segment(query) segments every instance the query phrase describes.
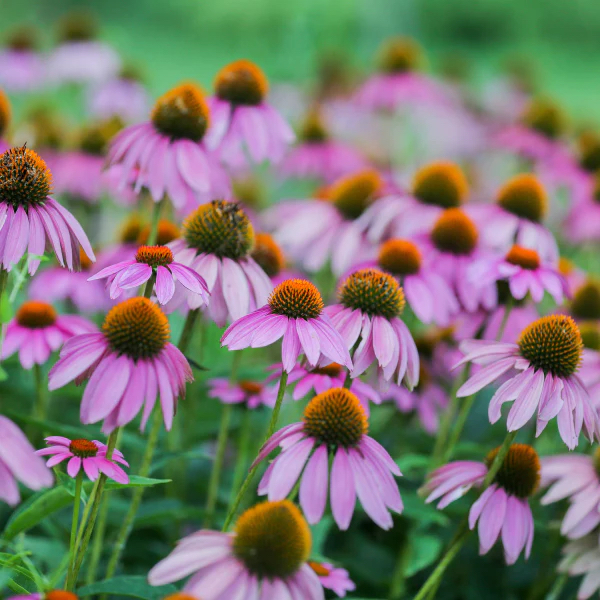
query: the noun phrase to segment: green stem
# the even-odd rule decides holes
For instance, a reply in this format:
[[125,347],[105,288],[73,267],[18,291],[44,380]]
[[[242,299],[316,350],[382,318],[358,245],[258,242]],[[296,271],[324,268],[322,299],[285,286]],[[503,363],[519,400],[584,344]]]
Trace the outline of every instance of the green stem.
[[77,475],[76,480],[71,530],[70,539],[69,554],[70,558],[67,579],[67,588],[71,583],[70,579],[75,561],[75,555],[76,543],[79,520],[79,516],[81,500],[81,493],[83,481],[83,469],[81,469]]
[[240,430],[238,434],[237,455],[237,459],[234,470],[232,485],[232,495],[230,504],[235,500],[235,491],[238,490],[243,478],[244,471],[248,462],[248,457],[250,442],[250,435],[252,419],[252,412],[247,406],[243,407],[245,412]]
[[[238,492],[225,520],[222,531],[226,531],[235,515],[244,496],[248,488],[253,480],[259,465],[257,463],[248,473],[241,487]],[[278,394],[266,435],[265,441],[271,437],[275,430],[284,396],[288,378],[288,373],[283,369],[279,383]]]
[[[134,523],[137,512],[141,503],[145,488],[141,486],[134,489],[130,506],[118,532],[108,564],[105,580],[113,577],[122,553],[133,528]],[[138,474],[141,477],[147,477],[150,472],[152,460],[158,441],[160,432],[163,422],[163,417],[160,406],[155,406],[151,428],[149,433],[146,448]]]
[[563,573],[558,577],[556,579],[552,587],[544,600],[558,600],[560,596],[562,591],[566,584],[569,576],[568,573]]
[[344,381],[343,387],[349,390],[352,384],[352,379],[350,370],[348,370]]
[[[46,385],[44,385],[44,378],[42,368],[39,364],[34,364],[33,369],[35,393],[34,408],[33,415],[39,421],[43,421],[47,418],[48,402],[48,393]],[[31,432],[30,439],[37,439],[39,434]],[[42,431],[42,438],[44,434]]]
[[[99,478],[97,487],[94,488],[93,499],[91,495],[87,503],[91,506],[88,520],[85,526],[85,530],[81,539],[81,543],[78,547],[76,557],[69,581],[70,587],[67,587],[67,591],[72,591],[76,584],[79,572],[85,556],[94,528],[100,506],[104,488],[107,478],[103,473]],[[118,428],[109,435],[107,446],[106,458],[110,460],[116,444],[119,428]],[[84,525],[82,520],[81,532]]]
[[151,297],[156,279],[156,274],[153,270],[153,272],[151,276],[147,281],[145,285],[144,292],[144,297],[149,299]]
[[151,246],[156,244],[157,237],[158,231],[158,226],[160,218],[160,215],[163,203],[162,199],[161,201],[153,203],[153,208],[151,220],[150,230],[148,240],[146,245]]
[[194,326],[199,315],[199,309],[189,310],[186,318],[178,344],[178,347],[184,354],[188,347],[193,335]]
[[[431,591],[437,589],[445,571],[462,547],[470,532],[467,517],[460,526],[439,563],[416,595],[413,600],[425,600],[429,598]],[[480,495],[490,486],[503,463],[511,445],[517,435],[516,431],[507,434],[494,459],[482,484]]]

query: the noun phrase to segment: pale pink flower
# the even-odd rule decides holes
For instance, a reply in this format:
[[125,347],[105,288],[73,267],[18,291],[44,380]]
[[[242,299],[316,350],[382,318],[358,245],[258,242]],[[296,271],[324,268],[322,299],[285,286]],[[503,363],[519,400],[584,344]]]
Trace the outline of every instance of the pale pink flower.
[[90,88],[87,99],[89,113],[100,119],[109,119],[116,116],[126,123],[134,123],[141,122],[147,114],[150,106],[150,100],[149,95],[142,83],[133,78],[122,75],[100,83]]
[[7,42],[6,46],[0,50],[0,87],[10,92],[15,92],[19,93],[35,91],[43,87],[46,78],[45,73],[43,56],[36,49],[35,32],[25,28],[21,28],[12,33]]
[[308,564],[316,573],[323,587],[333,591],[339,598],[345,598],[348,591],[354,591],[356,587],[355,583],[351,580],[348,571],[345,569],[336,567],[330,563],[320,563],[312,561]]
[[564,556],[557,568],[558,572],[567,573],[571,576],[585,575],[577,593],[577,600],[587,600],[600,590],[600,548],[598,542],[598,532],[595,532],[585,537],[571,542],[563,548],[562,552]]
[[102,41],[90,40],[65,41],[58,45],[47,58],[45,66],[48,81],[55,84],[84,84],[101,82],[114,77],[119,71],[121,67],[121,61],[116,51],[110,46]]
[[277,395],[277,388],[273,386],[269,386],[253,380],[243,379],[237,382],[232,382],[228,379],[224,378],[209,379],[207,383],[209,390],[207,396],[218,399],[225,404],[239,404],[244,403],[249,409],[255,409],[261,406],[274,407]]

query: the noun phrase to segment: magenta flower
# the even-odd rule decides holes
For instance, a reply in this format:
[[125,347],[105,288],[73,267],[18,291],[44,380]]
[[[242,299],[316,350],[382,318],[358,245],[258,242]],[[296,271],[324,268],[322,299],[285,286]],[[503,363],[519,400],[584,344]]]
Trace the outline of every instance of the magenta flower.
[[387,530],[394,526],[390,510],[401,514],[403,505],[394,476],[402,475],[397,466],[384,448],[367,434],[368,424],[366,415],[357,397],[345,388],[334,388],[314,397],[305,408],[303,421],[289,425],[277,432],[262,446],[254,465],[263,460],[279,446],[283,449],[268,467],[258,487],[258,495],[268,495],[269,501],[285,499],[300,479],[299,501],[309,524],[317,524],[323,516],[329,495],[333,517],[340,529],[347,530],[354,512],[357,495],[368,516],[380,527]]
[[[183,226],[183,237],[169,244],[177,261],[190,267],[204,278],[211,295],[208,304],[208,315],[220,328],[230,321],[241,318],[257,308],[264,306],[273,287],[268,276],[251,256],[255,241],[254,229],[246,214],[237,203],[215,200],[198,208],[185,219]],[[184,290],[183,294],[176,291],[175,296],[167,308],[171,311],[186,305],[191,309],[199,308],[202,304],[201,298]]]
[[27,28],[19,28],[10,36],[5,47],[0,50],[0,87],[10,92],[27,92],[39,89],[43,86],[45,78],[43,56],[35,49],[36,41],[33,35],[35,32]]
[[31,300],[23,303],[19,309],[14,319],[8,324],[4,341],[1,348],[1,355],[2,361],[18,351],[20,363],[24,369],[31,369],[34,364],[41,365],[45,364],[52,353],[57,350],[68,340],[77,335],[94,333],[98,328],[91,322],[77,315],[58,315],[54,308],[46,302]]
[[198,205],[229,193],[229,184],[227,176],[212,153],[207,150],[203,141],[211,118],[202,91],[195,84],[185,83],[174,88],[159,98],[154,107],[150,121],[125,128],[114,138],[108,156],[110,165],[122,165],[122,176],[121,183],[123,187],[132,183],[137,193],[145,186],[156,203],[167,195],[177,209],[184,212],[191,210]]
[[267,386],[255,381],[243,379],[233,384],[229,379],[223,378],[216,378],[207,381],[209,390],[207,395],[212,398],[216,398],[226,404],[236,404],[245,403],[248,408],[253,409],[257,408],[262,405],[272,408],[274,407],[277,395],[277,388],[272,386]]
[[150,570],[148,580],[151,585],[156,586],[167,584],[192,575],[182,590],[205,600],[239,599],[270,600],[289,598],[308,600],[324,600],[324,591],[317,575],[307,562],[311,548],[311,532],[298,508],[286,499],[280,502],[267,502],[255,505],[240,516],[232,533],[202,530],[183,538],[169,555]]
[[207,304],[209,295],[207,285],[202,276],[190,268],[180,263],[175,262],[172,250],[166,246],[140,246],[137,251],[134,259],[118,263],[105,268],[87,279],[91,281],[108,278],[107,284],[110,288],[110,299],[118,298],[125,290],[138,288],[154,277],[154,290],[159,304],[165,304],[170,301],[175,292],[175,283],[177,282],[191,293],[199,295],[202,304]]
[[570,539],[578,539],[593,531],[600,523],[600,479],[598,471],[600,453],[596,450],[593,456],[579,455],[578,454],[553,456],[542,458],[541,487],[551,486],[540,502],[545,505],[568,498],[570,503],[569,508],[564,517],[561,527],[561,533]]
[[507,431],[516,431],[525,425],[537,411],[536,436],[540,435],[550,419],[556,417],[561,437],[570,450],[577,446],[581,429],[584,424],[586,436],[592,441],[600,432],[597,413],[590,401],[588,393],[577,374],[581,361],[583,346],[580,330],[572,318],[564,315],[552,315],[536,320],[525,329],[516,343],[471,340],[462,342],[460,347],[465,356],[456,366],[469,362],[481,366],[477,373],[465,382],[457,392],[457,397],[465,397],[474,394],[513,369],[519,371],[501,385],[490,401],[488,412],[490,423],[500,420],[502,403],[513,402],[507,418]]
[[113,449],[112,458],[108,459],[106,455],[107,445],[95,440],[79,439],[71,440],[61,436],[52,436],[44,439],[51,446],[35,452],[39,456],[53,455],[47,462],[47,467],[53,467],[68,459],[67,472],[70,477],[75,478],[83,467],[84,472],[91,481],[95,481],[101,472],[118,483],[129,484],[129,476],[115,463],[120,463],[129,466],[119,450]]
[[523,300],[528,292],[535,303],[541,302],[545,292],[549,293],[558,305],[562,304],[564,297],[569,295],[569,289],[566,281],[557,268],[547,263],[542,263],[539,254],[534,250],[516,245],[513,245],[507,254],[500,258],[484,258],[472,265],[470,273],[470,279],[472,283],[486,285],[492,282],[507,281],[512,297],[517,300]]
[[597,199],[600,197],[600,178],[596,175],[592,174],[587,176],[575,188],[572,192],[572,199],[568,214],[564,223],[565,229],[565,233],[570,242],[576,244],[580,244],[586,242],[594,242],[600,240],[600,204]]
[[[524,444],[512,444],[510,449],[492,483],[473,504],[469,513],[469,526],[472,531],[478,522],[480,554],[486,554],[501,536],[506,563],[510,565],[514,564],[524,548],[525,558],[529,558],[534,537],[534,521],[528,499],[537,489],[540,478],[540,462],[537,454],[532,447]],[[497,449],[489,453],[484,463],[472,461],[462,461],[452,462],[436,470],[429,475],[422,490],[429,495],[425,502],[429,503],[439,499],[438,508],[443,509],[452,502],[466,494],[474,486],[480,488],[499,449]]]
[[29,263],[29,274],[34,275],[47,246],[52,248],[60,264],[71,270],[80,268],[80,246],[93,262],[95,257],[87,237],[80,225],[70,212],[49,196],[51,189],[51,175],[44,162],[35,152],[24,146],[20,148],[12,148],[0,156],[0,256],[3,268],[8,271],[28,253],[30,258]]
[[276,162],[280,160],[288,147],[295,139],[293,131],[278,111],[265,101],[268,88],[268,82],[262,70],[255,64],[247,60],[238,60],[224,67],[218,74],[215,81],[215,95],[209,101],[212,120],[211,126],[207,133],[207,145],[218,153],[222,161],[235,168],[247,167],[248,157],[257,164],[265,161]]
[[323,587],[332,591],[340,598],[346,597],[346,592],[355,590],[357,585],[350,579],[348,571],[342,568],[337,568],[333,565],[329,563],[319,563],[311,561],[309,565],[317,575]]
[[352,361],[343,341],[323,311],[324,304],[320,294],[315,285],[306,280],[293,279],[285,281],[276,287],[270,296],[266,305],[234,322],[225,332],[221,339],[221,344],[231,350],[238,350],[249,347],[256,348],[268,346],[283,337],[282,350],[283,369],[288,373],[292,371],[300,354],[304,353],[309,364],[315,367],[323,356],[333,362],[338,362],[350,368]]
[[146,298],[132,298],[113,307],[104,320],[102,332],[75,336],[64,345],[59,360],[49,372],[49,390],[56,390],[74,379],[80,382],[89,377],[89,382],[84,392],[80,412],[81,423],[88,424],[104,420],[103,431],[107,433],[130,422],[144,406],[141,425],[143,430],[153,409],[158,395],[166,429],[170,431],[178,397],[185,397],[186,383],[193,380],[191,369],[185,357],[169,340],[169,321],[156,305]]
[[282,246],[285,252],[310,272],[318,272],[330,258],[333,272],[339,276],[352,266],[374,257],[374,251],[359,223],[360,216],[383,190],[384,182],[378,173],[371,169],[364,169],[341,178],[323,191],[323,197],[318,199],[281,202],[269,210],[266,215],[267,224],[274,230],[274,237]]
[[595,532],[585,537],[568,543],[563,549],[564,557],[556,569],[560,572],[567,573],[571,576],[585,575],[577,593],[577,600],[587,600],[593,596],[600,588],[600,548],[598,544],[598,534]]
[[373,362],[377,361],[380,373],[386,381],[396,380],[399,384],[403,381],[410,390],[419,382],[419,355],[410,331],[399,317],[404,309],[405,302],[403,290],[391,275],[372,269],[362,269],[350,275],[339,288],[339,297],[340,303],[327,308],[326,312],[335,327],[341,335],[348,349],[356,348],[353,359],[352,377],[355,378],[362,374]]
[[0,415],[0,499],[13,507],[20,502],[20,495],[17,480],[32,490],[39,490],[43,488],[52,486],[54,478],[51,470],[47,468],[42,459],[36,456],[35,450],[19,427],[6,417]]
[[118,117],[125,123],[134,123],[141,122],[147,114],[150,107],[150,101],[148,92],[140,82],[123,72],[120,76],[98,83],[89,90],[87,103],[90,114],[102,120]]

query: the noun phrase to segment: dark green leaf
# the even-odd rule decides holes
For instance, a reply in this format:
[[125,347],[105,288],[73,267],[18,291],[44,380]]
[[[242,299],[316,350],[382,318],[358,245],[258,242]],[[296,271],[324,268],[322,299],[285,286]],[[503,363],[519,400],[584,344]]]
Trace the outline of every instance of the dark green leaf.
[[120,596],[136,598],[147,600],[159,600],[177,591],[175,585],[170,585],[154,587],[149,584],[144,576],[120,576],[89,585],[77,589],[77,595],[81,597],[104,594],[110,594],[114,596]]

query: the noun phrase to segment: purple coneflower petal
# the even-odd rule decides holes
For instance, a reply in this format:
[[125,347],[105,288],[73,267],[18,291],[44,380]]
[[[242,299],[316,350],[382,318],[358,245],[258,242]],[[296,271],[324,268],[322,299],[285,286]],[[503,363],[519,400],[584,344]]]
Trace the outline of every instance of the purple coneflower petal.
[[484,554],[488,552],[495,543],[499,535],[505,519],[507,500],[507,495],[503,488],[497,487],[486,502],[480,515],[478,529],[480,545],[480,554]]
[[341,530],[345,530],[349,527],[355,507],[356,499],[355,482],[347,451],[343,448],[338,448],[334,458],[331,471],[330,488],[330,500],[332,513],[335,521]]
[[315,440],[311,438],[306,438],[283,452],[277,457],[275,466],[271,474],[268,495],[268,500],[273,501],[280,500],[286,498],[294,486],[299,477],[314,446]]
[[317,524],[321,519],[326,508],[328,485],[328,452],[326,446],[322,445],[316,449],[316,450],[310,459],[309,459],[302,477],[299,494],[300,503],[309,524]]

